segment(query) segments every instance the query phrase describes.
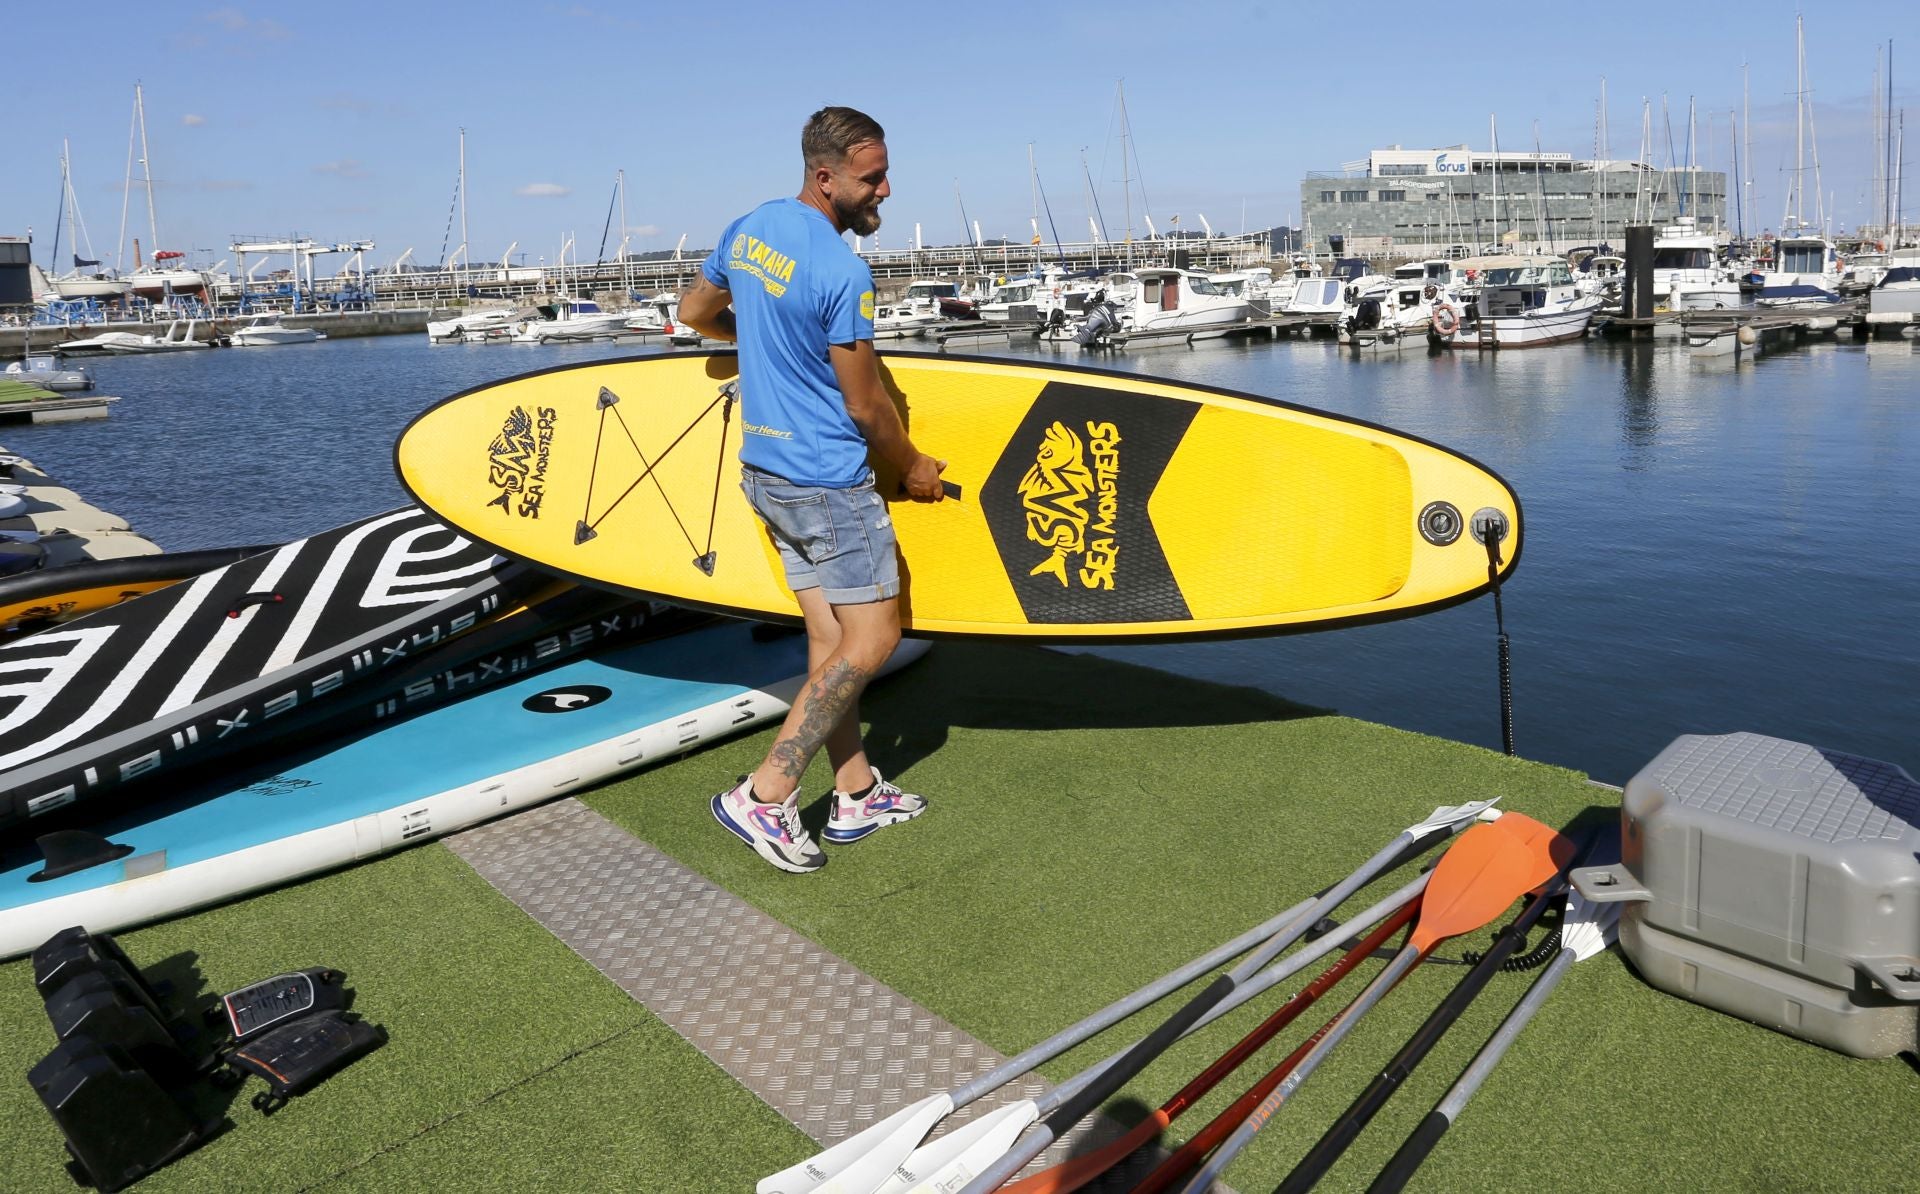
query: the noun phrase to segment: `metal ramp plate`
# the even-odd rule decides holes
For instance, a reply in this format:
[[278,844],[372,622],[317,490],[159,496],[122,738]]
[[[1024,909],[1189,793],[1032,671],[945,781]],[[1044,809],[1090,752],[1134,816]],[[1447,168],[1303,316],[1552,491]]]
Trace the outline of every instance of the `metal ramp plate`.
[[[782,1115],[823,1146],[841,1140],[913,1101],[963,1083],[1006,1060],[994,1050],[572,799],[565,799],[448,837],[446,844],[488,882]],[[1115,1139],[1123,1127],[1100,1115],[1090,1118],[1027,1168],[1030,1173]],[[949,1129],[1009,1102],[1042,1094],[1048,1084],[1030,1075],[943,1120]],[[1090,1190],[1129,1189],[1166,1155],[1156,1147],[1139,1151]]]

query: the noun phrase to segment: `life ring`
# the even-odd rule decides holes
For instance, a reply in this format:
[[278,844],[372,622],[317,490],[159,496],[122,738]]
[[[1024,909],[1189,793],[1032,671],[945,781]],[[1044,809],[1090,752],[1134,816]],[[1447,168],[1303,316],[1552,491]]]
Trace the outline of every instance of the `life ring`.
[[1459,324],[1458,315],[1450,305],[1443,305],[1435,308],[1432,318],[1434,330],[1442,336],[1451,336],[1458,330]]

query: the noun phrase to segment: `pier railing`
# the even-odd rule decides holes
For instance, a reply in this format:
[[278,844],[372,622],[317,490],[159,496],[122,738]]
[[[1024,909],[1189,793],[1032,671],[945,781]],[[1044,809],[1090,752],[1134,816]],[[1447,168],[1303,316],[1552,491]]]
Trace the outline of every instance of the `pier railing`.
[[[706,254],[687,254],[675,259],[632,260],[534,267],[481,264],[451,268],[342,274],[315,280],[313,299],[324,308],[342,297],[376,306],[459,307],[478,300],[525,300],[557,294],[675,293],[691,285]],[[1237,269],[1268,259],[1265,234],[1138,240],[1131,243],[1071,242],[1038,246],[1004,244],[862,251],[882,290],[902,288],[907,280],[925,277],[1016,276],[1040,265],[1060,264],[1069,270],[1107,270],[1180,263],[1194,269],[1213,271]],[[214,298],[220,304],[236,300],[245,288],[243,279],[215,283]]]

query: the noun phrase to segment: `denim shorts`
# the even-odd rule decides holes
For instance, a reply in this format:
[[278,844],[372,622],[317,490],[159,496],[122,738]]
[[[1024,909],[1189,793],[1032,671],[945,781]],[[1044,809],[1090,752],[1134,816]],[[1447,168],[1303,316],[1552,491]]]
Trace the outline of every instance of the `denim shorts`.
[[742,465],[742,489],[779,548],[789,586],[795,592],[818,587],[829,604],[863,604],[893,598],[900,592],[895,532],[885,501],[876,493],[873,471],[866,470],[861,481],[849,489],[800,486],[751,466]]

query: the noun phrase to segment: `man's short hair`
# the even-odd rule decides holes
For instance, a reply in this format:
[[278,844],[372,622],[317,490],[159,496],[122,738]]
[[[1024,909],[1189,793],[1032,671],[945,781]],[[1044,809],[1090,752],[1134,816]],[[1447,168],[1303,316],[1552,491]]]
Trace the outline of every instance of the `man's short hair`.
[[860,111],[848,107],[827,106],[814,113],[807,122],[802,133],[803,160],[809,169],[824,165],[838,165],[860,144],[884,141],[884,131],[879,123]]

